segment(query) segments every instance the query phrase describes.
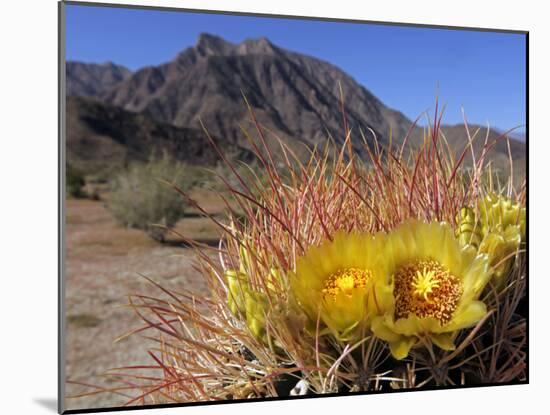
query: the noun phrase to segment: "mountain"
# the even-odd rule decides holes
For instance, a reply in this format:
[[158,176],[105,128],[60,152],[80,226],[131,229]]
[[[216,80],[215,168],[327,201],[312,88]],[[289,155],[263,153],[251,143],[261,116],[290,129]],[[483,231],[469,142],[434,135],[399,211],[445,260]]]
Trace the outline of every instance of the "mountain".
[[[515,139],[510,136],[508,141],[503,136],[500,130],[474,125],[469,125],[469,133],[473,140],[473,146],[476,156],[479,157],[482,153],[486,138],[488,144],[496,143],[487,153],[487,161],[490,161],[494,168],[507,173],[510,172],[510,154],[513,162],[512,166],[516,184],[519,184],[525,176],[526,170],[526,148],[525,143]],[[445,138],[458,157],[460,156],[468,142],[468,135],[463,124],[442,126],[442,131]],[[464,166],[472,166],[471,152],[469,149],[464,160]],[[508,143],[510,147],[510,152],[508,149]]]
[[[522,142],[525,142],[527,138],[525,130],[521,131],[522,130],[517,130],[513,131],[508,134],[511,139]],[[496,132],[501,133],[501,134],[506,132],[505,131],[500,129],[495,129]]]
[[[219,159],[201,130],[189,128],[182,128],[159,122],[144,114],[132,113],[119,108],[103,104],[93,99],[73,96],[67,98],[67,163],[86,174],[112,170],[137,160],[146,161],[152,153],[157,154],[165,151],[178,160],[196,165],[215,165]],[[240,147],[220,140],[215,140],[228,157],[246,161],[253,158],[252,153]]]
[[[156,66],[149,66],[130,73],[121,70],[121,76],[104,77],[113,82],[91,83],[90,88],[97,92],[92,97],[106,104],[111,112],[116,108],[124,109],[126,118],[133,112],[163,125],[189,129],[204,137],[199,121],[203,122],[209,132],[226,145],[241,149],[250,148],[242,129],[256,135],[243,95],[255,113],[259,123],[278,136],[300,154],[306,154],[306,148],[325,143],[330,135],[339,144],[344,139],[340,87],[344,97],[346,118],[353,132],[354,142],[360,152],[364,154],[358,129],[364,132],[367,140],[372,141],[371,129],[382,144],[388,143],[391,130],[393,143],[399,143],[412,125],[411,121],[401,113],[386,106],[370,92],[339,68],[327,62],[278,47],[265,38],[251,39],[235,44],[213,35],[201,34],[196,44],[182,51],[172,61]],[[459,153],[467,143],[467,135],[463,126],[443,126],[450,144]],[[515,174],[525,174],[525,143],[513,141],[511,145]],[[505,140],[501,140],[489,156],[496,168],[505,169],[508,165],[508,150]],[[422,128],[413,128],[409,144],[412,148],[421,144]],[[84,88],[88,78],[80,76]],[[484,135],[475,145],[482,145]],[[274,143],[272,136],[268,134],[268,141]],[[470,130],[474,131],[478,127],[470,125]],[[465,163],[472,163],[467,157]]]
[[199,117],[213,134],[233,142],[244,141],[240,125],[251,132],[250,118],[243,100],[244,94],[261,124],[292,142],[300,141],[310,145],[325,141],[329,133],[337,140],[343,139],[342,115],[339,104],[341,84],[346,104],[346,112],[350,127],[356,130],[371,128],[383,142],[388,136],[390,128],[395,136],[403,136],[411,122],[402,114],[387,107],[351,77],[330,63],[277,47],[265,38],[247,40],[239,44],[233,44],[213,35],[201,34],[196,45],[183,51],[173,61],[157,66],[150,66],[137,71],[125,80],[100,94],[103,101],[130,111],[147,113],[157,120],[179,126],[199,128]]
[[524,142],[527,140],[527,136],[525,132],[518,132],[516,133],[512,133],[511,137],[516,140],[519,141]]
[[108,62],[103,64],[85,63],[70,61],[66,63],[67,95],[71,96],[96,97],[103,91],[115,86],[126,79],[131,76],[132,72],[125,67]]

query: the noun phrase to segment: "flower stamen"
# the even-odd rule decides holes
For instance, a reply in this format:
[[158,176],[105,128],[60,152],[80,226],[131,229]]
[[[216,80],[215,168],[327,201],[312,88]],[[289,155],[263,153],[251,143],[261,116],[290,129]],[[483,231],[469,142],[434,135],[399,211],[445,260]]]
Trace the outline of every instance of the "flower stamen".
[[437,319],[442,326],[450,321],[464,290],[461,281],[440,263],[431,259],[426,260],[414,260],[400,267],[394,275],[394,295],[396,300],[395,319],[406,318],[412,313],[421,318],[430,317]]
[[324,287],[322,291],[325,296],[330,296],[335,299],[338,294],[342,292],[351,297],[354,290],[358,289],[365,288],[367,283],[372,276],[372,274],[370,270],[355,268],[345,268],[336,271],[325,280]]
[[414,279],[412,283],[414,290],[414,294],[424,299],[424,301],[429,301],[428,295],[432,293],[434,288],[438,288],[440,285],[439,281],[436,278],[435,272],[424,267],[422,272],[418,270]]

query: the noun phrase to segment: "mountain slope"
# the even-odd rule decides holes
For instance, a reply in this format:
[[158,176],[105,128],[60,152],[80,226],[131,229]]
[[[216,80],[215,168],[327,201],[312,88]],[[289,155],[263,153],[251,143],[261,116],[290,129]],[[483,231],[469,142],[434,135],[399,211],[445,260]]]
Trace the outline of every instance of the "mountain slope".
[[[486,160],[491,163],[494,168],[506,173],[510,173],[510,165],[508,143],[500,131],[489,129],[489,132],[486,127],[472,125],[467,128],[473,141],[473,147],[477,158],[482,154],[486,139],[488,144],[495,143],[493,147],[488,150]],[[515,183],[520,184],[526,173],[526,147],[525,143],[514,139],[509,139],[510,151],[512,158],[513,164],[512,164]],[[442,131],[445,138],[459,158],[468,142],[468,135],[463,124],[453,125],[442,126]],[[467,153],[464,159],[464,166],[472,166],[471,150],[468,149]]]
[[[359,129],[364,132],[367,140],[372,141],[371,128],[382,144],[387,143],[391,131],[393,143],[398,144],[413,124],[403,114],[385,106],[382,102],[343,71],[327,62],[277,47],[265,38],[247,40],[239,44],[234,44],[216,36],[201,34],[195,46],[185,49],[171,61],[161,65],[146,67],[113,80],[111,87],[104,81],[99,88],[93,82],[91,88],[96,92],[92,96],[110,106],[141,114],[152,120],[182,128],[201,129],[200,119],[207,129],[223,143],[241,148],[250,148],[242,129],[256,134],[243,98],[244,93],[260,124],[281,138],[300,154],[306,154],[305,148],[325,143],[330,134],[338,144],[344,139],[343,119],[340,102],[340,85],[344,96],[346,117],[352,130],[356,148],[364,155]],[[468,141],[464,126],[443,126],[452,147],[459,153]],[[515,174],[525,174],[525,143],[510,141]],[[508,169],[508,150],[505,140],[501,140],[488,156],[500,170]],[[414,128],[408,146],[416,147],[422,144],[422,129]],[[485,132],[481,132],[476,145],[482,144]],[[274,143],[272,136],[268,134],[268,142]],[[464,163],[472,163],[468,156]],[[471,132],[478,127],[471,126]]]
[[[76,97],[67,97],[67,160],[69,164],[86,174],[115,169],[135,160],[147,160],[150,155],[166,151],[173,157],[181,161],[197,165],[215,165],[219,159],[214,150],[208,142],[203,131],[187,128],[180,128],[153,120],[148,115],[131,113],[120,108],[109,106],[88,98]],[[241,147],[217,140],[222,150],[228,157],[243,160],[252,160],[252,154]]]
[[340,95],[339,83],[343,90],[350,127],[363,129],[372,128],[383,141],[392,129],[394,136],[403,136],[411,123],[405,116],[384,106],[378,99],[341,70],[326,62],[279,48],[266,39],[248,40],[240,44],[233,44],[212,35],[202,34],[195,46],[180,53],[173,61],[159,66],[144,68],[100,95],[105,102],[132,111],[149,113],[154,119],[180,126],[198,127],[200,118],[215,135],[234,142],[241,140],[243,136],[239,124],[250,130],[250,120],[243,99],[243,93],[257,116],[259,122],[281,136],[313,144],[326,140],[328,131],[336,140],[343,138],[342,115],[338,104]]
[[66,65],[67,95],[71,96],[94,97],[98,96],[101,92],[114,86],[128,78],[132,73],[130,70],[122,66],[114,64],[110,62],[103,64],[98,64],[69,61]]

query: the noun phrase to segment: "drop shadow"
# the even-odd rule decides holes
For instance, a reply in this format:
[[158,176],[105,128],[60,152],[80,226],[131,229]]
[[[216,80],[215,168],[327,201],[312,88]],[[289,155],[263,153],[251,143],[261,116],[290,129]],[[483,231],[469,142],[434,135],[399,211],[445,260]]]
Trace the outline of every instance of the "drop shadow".
[[34,402],[43,407],[51,411],[52,412],[57,413],[58,409],[58,406],[57,399],[51,398],[36,398],[35,397]]

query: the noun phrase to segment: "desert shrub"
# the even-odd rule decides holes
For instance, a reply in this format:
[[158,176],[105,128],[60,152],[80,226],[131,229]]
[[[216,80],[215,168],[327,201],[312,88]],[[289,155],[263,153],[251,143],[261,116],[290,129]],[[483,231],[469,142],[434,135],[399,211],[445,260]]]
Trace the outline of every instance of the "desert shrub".
[[69,164],[67,164],[66,171],[66,192],[68,196],[78,198],[83,197],[86,195],[83,189],[85,185],[85,180],[83,175],[80,171]]
[[123,170],[123,168],[119,166],[114,166],[114,167],[102,169],[94,172],[87,177],[87,182],[93,184],[107,184]]
[[135,163],[119,174],[111,183],[111,195],[109,199],[108,207],[117,221],[121,224],[128,227],[143,230],[152,238],[157,241],[164,242],[164,237],[167,230],[175,225],[178,220],[184,215],[184,204],[181,195],[174,189],[174,185],[183,190],[187,190],[189,186],[185,179],[185,165],[173,160],[166,154],[159,158],[151,157],[147,163]]

